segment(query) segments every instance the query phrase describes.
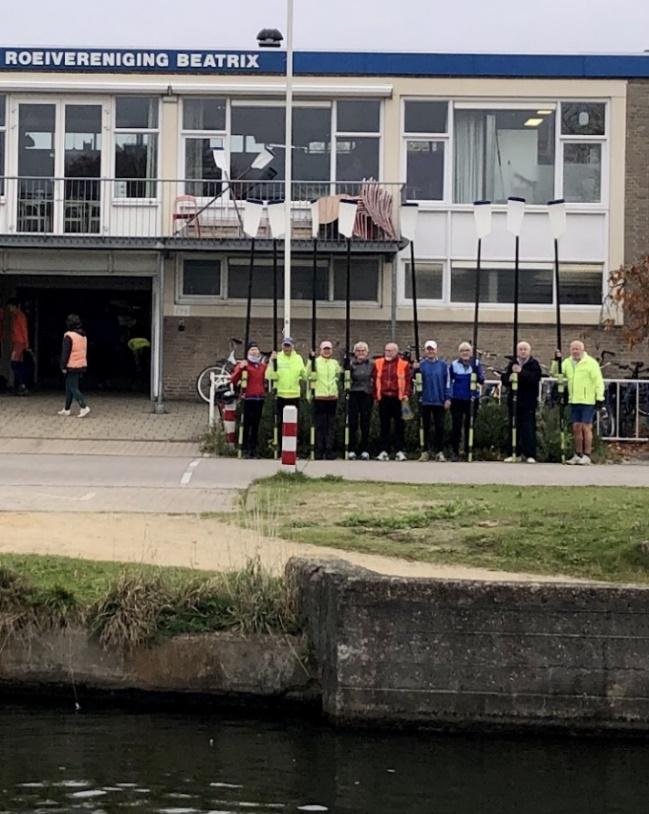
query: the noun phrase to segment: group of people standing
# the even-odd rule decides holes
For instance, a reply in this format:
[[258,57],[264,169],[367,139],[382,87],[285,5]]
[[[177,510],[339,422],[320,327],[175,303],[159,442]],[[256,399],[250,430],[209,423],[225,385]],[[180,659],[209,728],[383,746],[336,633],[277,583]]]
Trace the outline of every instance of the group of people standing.
[[[485,380],[484,368],[469,342],[460,342],[457,358],[450,362],[440,357],[437,341],[425,341],[423,357],[412,363],[400,353],[396,342],[387,342],[382,356],[372,360],[367,342],[357,342],[345,370],[334,356],[334,344],[328,340],[321,341],[318,353],[312,352],[306,362],[297,352],[293,338],[286,337],[279,352],[272,352],[269,362],[264,359],[256,342],[248,342],[246,359],[236,365],[231,378],[234,386],[242,382],[245,369],[245,386],[242,390],[242,452],[245,457],[257,457],[260,424],[264,402],[269,390],[274,391],[278,421],[287,405],[299,406],[303,388],[312,405],[315,433],[314,454],[316,459],[335,459],[335,432],[338,400],[344,392],[347,397],[348,423],[348,459],[370,460],[370,425],[373,408],[377,406],[380,430],[377,460],[405,461],[405,421],[413,416],[409,404],[413,390],[420,404],[424,440],[419,461],[445,461],[447,411],[451,418],[451,460],[461,460],[461,450],[467,455],[471,419],[478,407],[481,386]],[[561,361],[561,371],[567,382],[576,454],[567,463],[586,464],[591,462],[593,410],[604,400],[604,385],[598,362],[586,353],[583,343],[577,340],[570,345],[570,357]],[[519,342],[516,354],[502,374],[502,383],[508,390],[511,412],[514,408],[512,378],[516,373],[517,387],[515,405],[519,440],[506,461],[523,460],[533,464],[536,460],[536,414],[542,370],[528,342]]]

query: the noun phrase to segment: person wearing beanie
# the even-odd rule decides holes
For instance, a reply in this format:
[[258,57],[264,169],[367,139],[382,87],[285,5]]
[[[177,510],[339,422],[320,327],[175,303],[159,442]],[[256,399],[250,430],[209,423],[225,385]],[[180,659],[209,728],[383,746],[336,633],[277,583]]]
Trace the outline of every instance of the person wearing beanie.
[[237,363],[231,375],[231,384],[236,385],[241,381],[243,372],[247,370],[246,385],[241,394],[243,402],[243,411],[242,415],[243,427],[242,454],[247,458],[257,458],[258,436],[265,396],[265,377],[268,365],[264,360],[256,342],[250,341],[246,347],[247,359]]
[[87,370],[87,338],[78,315],[70,313],[66,320],[66,330],[64,334],[60,362],[60,368],[65,377],[65,404],[63,409],[58,411],[58,415],[70,417],[72,402],[76,400],[80,408],[78,418],[84,418],[89,414],[90,410],[80,389],[80,378]]

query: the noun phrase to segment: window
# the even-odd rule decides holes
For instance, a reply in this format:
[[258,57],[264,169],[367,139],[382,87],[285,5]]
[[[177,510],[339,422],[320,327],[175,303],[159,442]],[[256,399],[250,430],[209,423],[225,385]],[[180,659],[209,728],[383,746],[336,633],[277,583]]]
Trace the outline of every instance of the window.
[[[379,263],[377,257],[352,258],[350,270],[350,297],[352,301],[361,302],[379,302]],[[345,258],[335,258],[333,262],[334,270],[334,301],[346,301],[346,277],[347,263]]]
[[[232,179],[237,179],[245,174],[247,178],[265,180],[284,179],[284,139],[285,115],[284,108],[279,106],[239,105],[233,104],[231,114],[230,170]],[[267,145],[271,147],[275,155],[273,161],[261,171],[251,169],[252,162]],[[278,187],[278,195],[267,195],[259,191],[258,183],[256,197],[282,197]]]
[[[440,262],[416,261],[415,266],[416,270],[417,300],[441,300],[443,296],[443,264]],[[412,300],[412,286],[411,265],[408,261],[404,266],[405,270],[405,300]]]
[[[296,181],[313,182],[328,182],[331,174],[331,107],[316,108],[296,107],[293,113],[293,176]],[[328,193],[328,184],[309,184],[307,189],[300,189],[302,198],[311,198]]]
[[565,305],[600,305],[602,301],[603,267],[598,265],[560,264],[560,283],[561,303]]
[[[541,269],[521,268],[519,279],[519,304],[553,304],[553,282],[551,269]],[[483,268],[481,274],[480,297],[481,303],[513,303],[514,287],[514,270],[510,268]],[[459,303],[473,303],[475,298],[476,269],[453,266],[451,276],[451,301]]]
[[0,195],[4,195],[4,184],[5,162],[5,140],[6,118],[6,97],[0,94]]
[[406,200],[444,200],[444,188],[445,161],[447,130],[448,102],[415,100],[404,102],[405,163],[406,175]]
[[555,111],[550,109],[478,110],[455,109],[454,130],[455,160],[454,199],[456,203],[470,203],[482,199],[504,204],[509,196],[523,197],[531,204],[544,204],[554,196],[554,163]]
[[211,150],[223,147],[225,142],[226,114],[226,102],[224,98],[205,98],[187,98],[183,100],[183,127],[185,182],[185,193],[198,197],[216,197],[222,191],[221,178],[221,170],[217,168]]
[[156,186],[158,155],[158,97],[131,96],[133,97],[116,97],[115,158],[115,171],[116,183],[115,195],[119,198],[152,198],[156,196]]
[[208,260],[198,259],[184,259],[183,263],[182,286],[182,297],[218,297],[221,293],[221,261],[217,259]]
[[[337,122],[336,143],[336,181],[341,182],[357,182],[366,179],[379,180],[380,116],[380,102],[356,100],[354,101],[338,101],[336,107]],[[354,191],[350,187],[349,192]]]
[[599,203],[602,199],[602,173],[606,127],[606,107],[605,103],[561,102],[561,136],[563,160],[563,196],[567,202],[582,203]]

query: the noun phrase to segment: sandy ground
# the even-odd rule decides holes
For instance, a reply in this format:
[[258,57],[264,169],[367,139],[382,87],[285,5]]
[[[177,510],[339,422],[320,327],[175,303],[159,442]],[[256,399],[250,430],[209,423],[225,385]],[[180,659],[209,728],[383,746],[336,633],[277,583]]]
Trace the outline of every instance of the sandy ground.
[[250,531],[212,519],[204,519],[191,515],[177,516],[144,514],[64,513],[38,513],[0,512],[0,553],[43,554],[58,555],[88,559],[189,567],[204,570],[231,570],[243,566],[248,559],[257,555],[268,569],[277,573],[282,571],[287,560],[293,556],[342,559],[382,574],[398,576],[446,579],[563,582],[584,582],[571,577],[544,576],[494,571],[482,568],[437,565],[291,542]]

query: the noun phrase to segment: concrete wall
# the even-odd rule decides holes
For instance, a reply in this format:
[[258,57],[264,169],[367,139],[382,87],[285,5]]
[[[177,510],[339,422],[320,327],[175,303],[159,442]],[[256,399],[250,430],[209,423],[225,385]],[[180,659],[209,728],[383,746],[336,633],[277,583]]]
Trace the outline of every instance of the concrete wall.
[[[244,318],[224,317],[165,317],[165,372],[164,377],[165,397],[172,399],[195,398],[195,378],[203,368],[228,353],[228,338],[232,336],[243,337]],[[580,338],[585,341],[588,351],[597,357],[602,348],[616,352],[618,361],[647,358],[646,348],[628,351],[619,328],[607,333],[596,326],[565,326],[563,334],[564,350],[571,339]],[[458,342],[472,338],[472,325],[449,322],[427,322],[420,322],[420,342],[433,337],[440,343],[440,354],[448,358],[455,358]],[[534,353],[544,365],[550,363],[556,344],[556,331],[553,325],[521,325],[520,338],[532,342]],[[368,341],[372,354],[381,353],[385,342],[390,338],[390,322],[366,319],[361,321],[351,321],[351,343],[361,339]],[[496,366],[503,363],[502,355],[511,353],[512,330],[510,325],[488,323],[480,326],[479,347],[484,350],[500,353],[501,358],[496,361]],[[344,352],[345,325],[343,320],[329,318],[324,315],[318,321],[318,337],[340,342],[337,353]],[[252,318],[251,338],[260,343],[263,350],[270,350],[272,345],[272,320]],[[304,356],[308,355],[311,335],[310,320],[296,319],[292,324],[293,335],[298,344],[298,351]],[[402,348],[414,342],[412,323],[398,322],[396,337]]]
[[540,727],[649,730],[649,588],[578,584],[458,582],[384,577],[340,563],[291,560],[289,566],[321,675],[324,713],[336,722],[420,724],[437,727],[502,728]]
[[71,629],[24,640],[9,640],[0,650],[0,686],[20,688],[37,687],[46,693],[48,687],[85,686],[100,690],[205,695],[220,697],[254,697],[260,700],[306,700],[314,697],[313,678],[308,668],[304,640],[293,636],[242,636],[226,633],[178,636],[154,647],[140,649],[131,654],[105,650],[89,640],[84,630]]

